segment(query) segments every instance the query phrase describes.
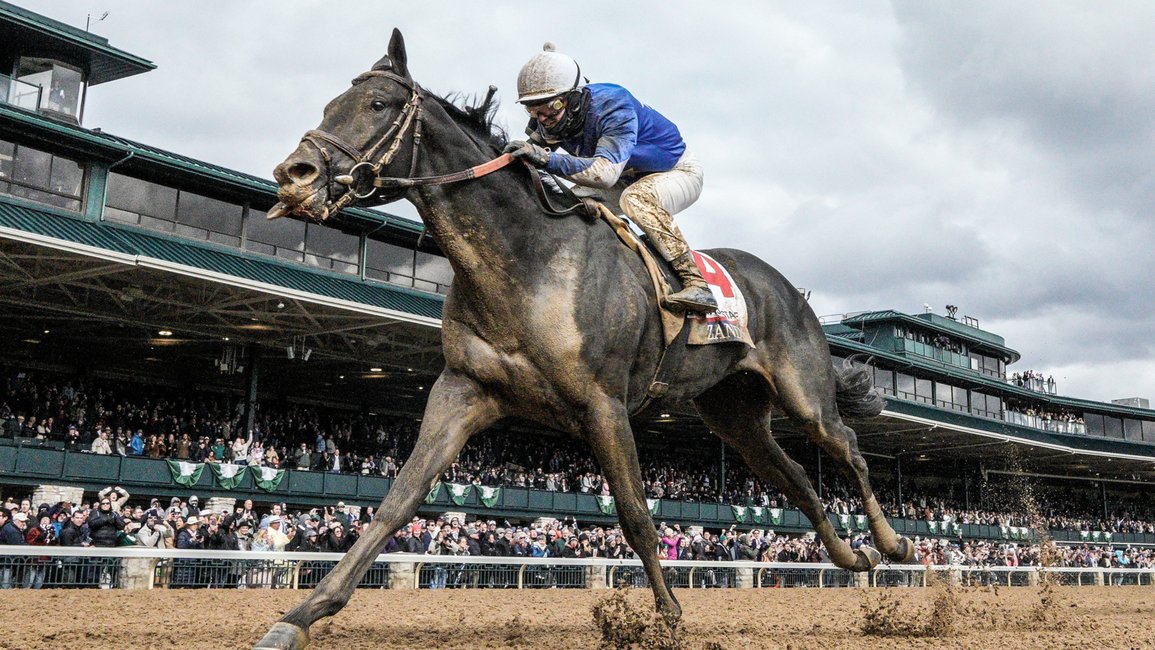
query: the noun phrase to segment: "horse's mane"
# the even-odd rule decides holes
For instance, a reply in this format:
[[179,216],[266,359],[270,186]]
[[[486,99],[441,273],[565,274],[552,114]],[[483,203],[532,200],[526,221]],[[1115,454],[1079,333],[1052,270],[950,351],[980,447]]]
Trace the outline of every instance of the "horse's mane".
[[495,153],[500,153],[507,142],[508,136],[504,128],[494,123],[499,103],[493,100],[497,89],[491,85],[483,101],[477,102],[475,97],[457,93],[441,96],[432,93],[428,94],[441,105],[455,122],[462,126],[466,132],[480,144],[494,149]]

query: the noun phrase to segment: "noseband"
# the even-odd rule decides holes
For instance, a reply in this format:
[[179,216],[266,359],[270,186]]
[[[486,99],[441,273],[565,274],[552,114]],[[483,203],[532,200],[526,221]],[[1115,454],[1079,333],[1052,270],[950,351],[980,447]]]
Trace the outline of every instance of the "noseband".
[[[329,201],[324,207],[322,220],[358,200],[370,198],[380,189],[397,190],[420,186],[446,184],[481,177],[511,164],[513,157],[509,154],[503,154],[493,160],[459,172],[433,177],[415,177],[422,134],[422,103],[424,96],[419,86],[410,79],[385,70],[372,70],[359,76],[358,81],[371,76],[386,77],[409,89],[410,97],[387,131],[363,152],[334,134],[318,129],[309,130],[301,139],[317,149],[331,170],[332,158],[324,143],[335,147],[356,162],[347,173],[330,178],[349,189],[337,199]],[[379,173],[392,162],[410,130],[412,130],[412,150],[409,174],[405,177],[383,177]]]

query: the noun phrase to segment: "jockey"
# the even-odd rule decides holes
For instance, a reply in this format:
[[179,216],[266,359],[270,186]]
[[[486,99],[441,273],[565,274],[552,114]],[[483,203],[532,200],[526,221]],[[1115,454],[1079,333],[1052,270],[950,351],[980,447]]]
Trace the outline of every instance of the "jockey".
[[714,311],[718,305],[693,259],[690,249],[672,216],[697,201],[703,186],[703,170],[697,159],[688,151],[677,126],[652,108],[642,103],[623,87],[606,83],[588,84],[575,60],[554,50],[552,43],[548,44],[522,68],[518,76],[518,102],[525,106],[531,117],[527,129],[528,141],[511,141],[505,151],[540,168],[576,183],[575,195],[603,200],[618,213],[623,212],[644,231],[660,254],[672,265],[682,284],[682,290],[669,296],[666,304],[700,312]]

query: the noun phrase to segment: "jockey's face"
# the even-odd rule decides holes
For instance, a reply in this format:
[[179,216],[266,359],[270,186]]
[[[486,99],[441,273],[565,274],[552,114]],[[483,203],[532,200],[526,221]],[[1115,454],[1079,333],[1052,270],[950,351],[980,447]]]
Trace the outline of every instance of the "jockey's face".
[[529,114],[538,121],[539,124],[548,129],[552,128],[557,125],[564,115],[566,107],[565,101],[561,98],[553,98],[537,104],[526,105],[526,109]]

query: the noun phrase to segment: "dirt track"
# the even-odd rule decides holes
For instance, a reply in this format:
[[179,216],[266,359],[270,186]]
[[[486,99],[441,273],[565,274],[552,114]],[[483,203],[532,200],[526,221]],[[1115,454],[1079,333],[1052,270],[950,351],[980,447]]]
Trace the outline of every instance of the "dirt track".
[[[961,630],[941,638],[865,636],[861,630],[863,602],[879,600],[880,591],[796,589],[780,590],[678,590],[685,613],[681,636],[687,650],[726,648],[863,649],[887,648],[1128,649],[1155,649],[1155,587],[1057,589],[1057,603],[1048,609],[1056,623],[1037,623],[1032,618],[1040,603],[1039,589],[968,590],[961,593],[958,605],[966,611]],[[280,613],[300,602],[306,592],[253,590],[245,591],[0,591],[0,617],[6,629],[0,633],[0,649],[138,648],[250,648]],[[601,638],[590,608],[611,593],[603,591],[437,591],[406,592],[361,590],[331,623],[314,626],[312,648],[368,649],[387,648],[598,648]],[[919,589],[889,589],[897,617],[925,621],[934,591]],[[630,591],[629,603],[643,609],[651,602],[648,591]]]

